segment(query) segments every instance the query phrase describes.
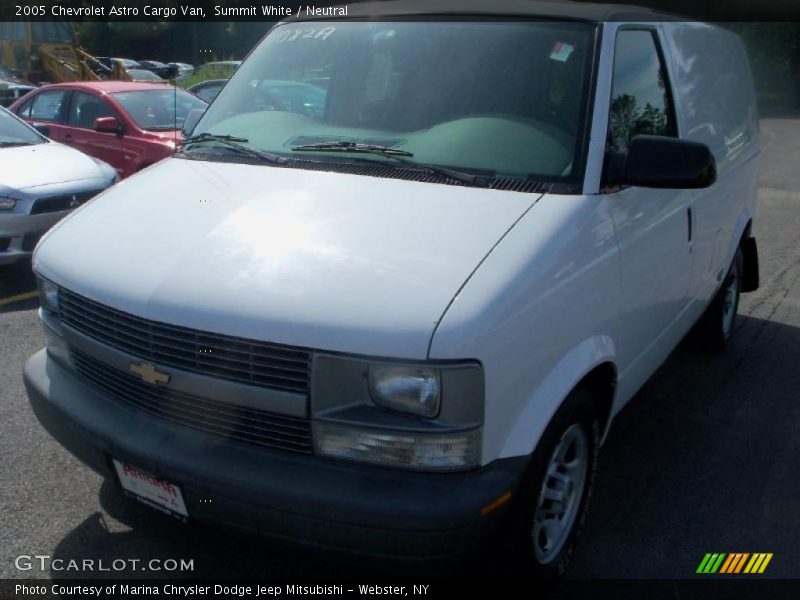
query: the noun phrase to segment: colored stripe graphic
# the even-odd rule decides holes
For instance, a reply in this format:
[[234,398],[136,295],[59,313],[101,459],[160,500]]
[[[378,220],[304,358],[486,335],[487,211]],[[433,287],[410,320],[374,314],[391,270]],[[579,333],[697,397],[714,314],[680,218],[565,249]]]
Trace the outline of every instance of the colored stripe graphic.
[[707,553],[697,569],[696,573],[711,574],[716,573],[726,556],[726,553]]
[[739,555],[735,553],[730,553],[720,569],[720,573],[729,573],[730,571],[731,565],[738,561]]
[[703,573],[705,572],[705,568],[710,559],[711,555],[712,554],[706,553],[703,559],[698,567],[696,571],[696,573]]
[[763,573],[765,571],[766,567],[773,557],[773,553],[755,553],[745,568],[744,573],[759,574]]
[[727,559],[720,570],[720,573],[725,574],[731,574],[740,572],[749,554],[750,553],[730,553]]
[[749,553],[744,553],[741,558],[736,567],[734,572],[738,574],[739,573],[740,573],[745,563],[745,562],[750,555]]
[[767,566],[773,557],[773,553],[706,553],[696,570],[697,574],[737,574],[741,573],[752,574],[763,574]]
[[765,570],[767,566],[771,560],[773,556],[773,553],[768,553],[765,558],[761,565],[761,566],[758,572],[759,574],[764,573]]

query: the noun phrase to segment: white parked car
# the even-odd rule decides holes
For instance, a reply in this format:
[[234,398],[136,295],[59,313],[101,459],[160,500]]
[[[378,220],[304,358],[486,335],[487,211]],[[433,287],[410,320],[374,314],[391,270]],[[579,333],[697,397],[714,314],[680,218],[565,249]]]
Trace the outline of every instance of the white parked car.
[[[487,20],[314,20],[279,23],[255,49],[201,118],[178,155],[159,163],[65,221],[41,243],[33,261],[41,282],[42,319],[49,346],[28,361],[24,377],[32,405],[42,424],[79,458],[135,496],[183,519],[218,522],[270,535],[382,555],[442,557],[467,552],[501,532],[527,571],[549,576],[564,571],[586,512],[600,445],[615,416],[694,325],[708,347],[720,349],[733,335],[739,294],[758,286],[758,260],[752,232],[758,175],[758,123],[746,53],[735,34],[703,24],[659,20],[651,13],[589,5],[527,2],[482,4]],[[318,112],[270,105],[257,95],[260,81],[304,81],[330,74]],[[403,16],[404,4],[380,3],[384,13]],[[521,10],[542,19],[509,20]],[[375,8],[350,6],[351,17]]]
[[14,264],[21,260],[29,259],[38,241],[47,230],[71,211],[118,181],[116,171],[108,164],[64,145],[55,143],[5,109],[0,106],[0,266]]

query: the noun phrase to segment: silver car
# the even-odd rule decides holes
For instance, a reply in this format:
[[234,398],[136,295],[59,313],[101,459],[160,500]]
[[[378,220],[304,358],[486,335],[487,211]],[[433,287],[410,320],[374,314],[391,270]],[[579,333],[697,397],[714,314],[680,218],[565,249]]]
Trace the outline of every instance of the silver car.
[[0,107],[0,265],[8,265],[29,257],[38,241],[46,231],[72,210],[116,182],[118,177],[116,171],[108,164],[67,146],[53,142],[6,110]]

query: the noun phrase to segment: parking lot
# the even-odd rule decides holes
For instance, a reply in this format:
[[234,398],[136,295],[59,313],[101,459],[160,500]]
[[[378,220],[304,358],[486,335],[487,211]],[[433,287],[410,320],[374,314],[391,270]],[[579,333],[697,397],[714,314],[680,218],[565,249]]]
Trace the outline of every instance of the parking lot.
[[[800,494],[800,349],[800,156],[800,117],[763,119],[762,176],[756,232],[761,254],[761,290],[743,297],[737,335],[731,347],[721,356],[699,355],[683,344],[620,416],[601,455],[600,471],[589,519],[569,576],[575,578],[691,578],[705,552],[774,552],[766,577],[800,578],[797,499]],[[57,577],[82,575],[35,568],[20,572],[14,567],[15,556],[37,554],[66,559],[192,559],[195,572],[169,574],[212,577],[364,576],[367,569],[360,561],[336,559],[197,527],[186,526],[123,497],[115,488],[81,465],[43,431],[28,406],[21,378],[24,361],[44,344],[37,324],[35,284],[29,268],[0,271],[0,507],[0,577]],[[157,576],[162,573],[133,571],[113,575]]]

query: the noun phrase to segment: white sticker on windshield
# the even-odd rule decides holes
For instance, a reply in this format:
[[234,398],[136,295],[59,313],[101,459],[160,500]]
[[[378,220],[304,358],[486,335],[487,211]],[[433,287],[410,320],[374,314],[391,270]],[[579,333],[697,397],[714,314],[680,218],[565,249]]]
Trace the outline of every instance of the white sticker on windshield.
[[284,26],[280,29],[276,29],[274,33],[270,34],[267,38],[268,43],[282,44],[286,42],[291,42],[300,39],[318,39],[327,40],[337,29],[332,26],[321,28],[301,28],[293,29],[288,26]]
[[566,62],[574,50],[574,46],[564,42],[558,41],[554,46],[552,50],[550,55],[550,59],[555,60],[561,62]]

